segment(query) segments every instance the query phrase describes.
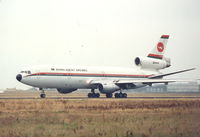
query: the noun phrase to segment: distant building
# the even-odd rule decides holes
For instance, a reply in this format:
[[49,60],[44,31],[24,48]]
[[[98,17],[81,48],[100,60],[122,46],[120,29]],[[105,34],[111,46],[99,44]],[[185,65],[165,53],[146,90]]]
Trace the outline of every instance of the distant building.
[[185,83],[171,83],[167,85],[163,84],[154,84],[153,86],[149,86],[137,89],[132,90],[134,91],[143,92],[200,92],[200,85],[196,82],[187,82],[189,83],[183,82]]
[[200,83],[199,85],[199,93],[200,91]]

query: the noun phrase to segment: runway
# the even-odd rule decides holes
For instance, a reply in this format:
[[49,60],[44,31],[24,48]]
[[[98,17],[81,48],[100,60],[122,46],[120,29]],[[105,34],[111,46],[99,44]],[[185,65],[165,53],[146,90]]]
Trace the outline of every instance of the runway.
[[189,92],[185,93],[177,92],[167,92],[169,93],[160,92],[154,93],[156,92],[131,92],[127,93],[129,97],[125,98],[116,98],[115,99],[114,94],[112,98],[106,98],[105,94],[101,94],[100,97],[101,98],[88,98],[88,92],[75,92],[67,94],[61,94],[55,91],[50,91],[46,92],[46,99],[40,98],[40,92],[36,91],[29,91],[17,90],[13,90],[11,91],[5,91],[5,92],[0,94],[0,100],[8,100],[21,99],[21,100],[25,99],[32,100],[30,99],[41,100],[57,99],[74,100],[81,100],[85,99],[90,100],[95,100],[93,99],[100,100],[104,99],[111,100],[117,100],[124,99],[122,100],[139,99],[147,99],[145,100],[152,99],[200,99],[200,92]]
[[45,100],[46,99],[67,99],[72,100],[87,99],[92,99],[90,100],[95,99],[125,99],[123,100],[130,99],[200,99],[200,97],[198,96],[190,96],[184,97],[180,96],[176,96],[174,97],[135,97],[119,98],[108,98],[104,97],[96,98],[80,97],[47,97],[43,99],[44,98],[36,97],[0,97],[0,100],[6,100],[19,99],[23,100],[24,99],[39,99],[37,100],[41,99]]

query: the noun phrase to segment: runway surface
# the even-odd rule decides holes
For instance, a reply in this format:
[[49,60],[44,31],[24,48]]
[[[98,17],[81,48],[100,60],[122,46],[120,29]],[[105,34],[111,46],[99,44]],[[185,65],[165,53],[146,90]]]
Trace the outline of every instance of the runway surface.
[[[90,92],[75,92],[67,94],[61,94],[56,91],[49,91],[47,92],[46,93],[46,98],[44,99],[68,99],[72,100],[83,99],[100,99],[98,100],[105,99],[125,99],[123,100],[130,99],[200,99],[200,92],[190,92],[186,93],[176,92],[171,92],[166,93],[162,92],[153,93],[149,92],[136,92],[128,93],[128,97],[126,98],[115,98],[114,96],[111,98],[106,98],[105,94],[101,94],[100,98],[88,98],[88,93]],[[5,92],[0,94],[0,100],[4,100],[21,99],[34,99],[38,100],[43,98],[40,98],[40,92],[36,91],[30,91],[16,90],[12,90],[10,91],[5,91]]]
[[[96,98],[80,97],[47,97],[43,99],[70,99],[70,100],[72,99],[76,100],[77,99],[200,99],[200,98],[198,95],[197,97],[193,96],[185,97],[180,97],[182,96],[178,97],[177,96],[175,97],[135,97],[119,98],[108,98],[104,97]],[[12,99],[41,99],[43,98],[37,97],[0,97],[0,101],[1,100],[7,99],[5,100]]]

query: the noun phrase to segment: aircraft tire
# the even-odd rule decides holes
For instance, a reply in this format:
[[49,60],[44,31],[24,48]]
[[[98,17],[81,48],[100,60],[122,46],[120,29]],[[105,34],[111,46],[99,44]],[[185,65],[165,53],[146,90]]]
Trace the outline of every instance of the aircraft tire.
[[46,94],[40,94],[41,99],[42,98],[45,98],[46,96]]
[[115,93],[115,98],[119,98],[119,93]]
[[123,98],[123,93],[119,93],[119,98]]
[[127,98],[127,94],[125,93],[115,93],[115,98]]
[[95,95],[96,98],[99,98],[101,96],[99,95],[101,94],[97,93]]
[[92,93],[88,93],[88,98],[92,98]]
[[108,98],[112,98],[112,93],[107,93],[106,96]]
[[123,93],[123,98],[127,98],[127,94],[125,93]]
[[100,96],[100,94],[98,93],[88,93],[88,98],[99,98]]

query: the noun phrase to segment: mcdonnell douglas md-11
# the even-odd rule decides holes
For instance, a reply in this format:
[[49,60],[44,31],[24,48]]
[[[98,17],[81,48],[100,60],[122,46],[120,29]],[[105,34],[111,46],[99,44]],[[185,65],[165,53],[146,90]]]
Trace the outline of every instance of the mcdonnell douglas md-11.
[[46,66],[47,65],[31,67],[23,70],[18,74],[17,73],[16,79],[20,82],[34,87],[38,87],[41,91],[40,97],[45,98],[45,94],[44,89],[49,88],[57,88],[58,92],[63,94],[70,93],[79,89],[91,89],[91,92],[87,94],[89,98],[99,98],[101,94],[95,93],[95,89],[98,89],[102,94],[106,94],[106,98],[112,98],[114,91],[115,93],[115,98],[127,98],[127,94],[122,92],[126,91],[124,90],[139,88],[147,86],[151,86],[156,83],[162,83],[167,84],[170,82],[183,81],[185,80],[162,79],[163,77],[187,71],[193,70],[194,68],[163,74],[159,70],[167,68],[171,66],[170,59],[163,56],[166,49],[167,42],[169,38],[169,35],[162,35],[158,43],[147,56],[143,57],[135,57],[135,63],[138,67],[135,69],[131,68],[111,67],[98,67],[76,66],[71,66],[67,65],[59,66],[54,65]]

